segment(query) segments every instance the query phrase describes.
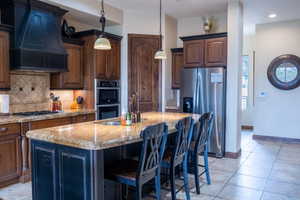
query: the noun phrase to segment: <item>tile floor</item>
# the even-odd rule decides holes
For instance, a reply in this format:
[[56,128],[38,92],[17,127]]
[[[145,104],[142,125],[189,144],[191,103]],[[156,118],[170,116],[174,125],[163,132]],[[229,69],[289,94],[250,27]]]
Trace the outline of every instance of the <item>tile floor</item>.
[[[300,144],[290,144],[277,142],[257,141],[252,140],[252,132],[243,132],[242,137],[242,157],[236,160],[227,158],[221,159],[209,158],[212,178],[212,185],[207,185],[204,178],[202,179],[201,194],[196,196],[193,178],[194,177],[190,176],[191,192],[191,196],[192,200],[300,200]],[[0,199],[7,200],[31,200],[31,184],[17,184],[0,190]],[[177,196],[178,199],[185,199],[184,193],[180,192]],[[164,190],[164,199],[170,199],[170,194]]]

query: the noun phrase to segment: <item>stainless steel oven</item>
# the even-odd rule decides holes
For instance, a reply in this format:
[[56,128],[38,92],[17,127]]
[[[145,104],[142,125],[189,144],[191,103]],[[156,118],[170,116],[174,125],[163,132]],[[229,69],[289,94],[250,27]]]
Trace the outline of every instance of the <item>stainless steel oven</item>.
[[118,80],[114,80],[110,81],[106,80],[102,80],[96,79],[95,82],[95,101],[96,105],[95,105],[97,112],[96,119],[98,120],[111,118],[120,116],[120,81]]

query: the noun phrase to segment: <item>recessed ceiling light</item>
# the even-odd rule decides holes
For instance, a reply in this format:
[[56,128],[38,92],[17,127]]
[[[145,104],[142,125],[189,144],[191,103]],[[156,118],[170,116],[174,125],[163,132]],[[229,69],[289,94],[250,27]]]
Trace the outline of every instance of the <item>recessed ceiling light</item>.
[[276,18],[277,16],[277,14],[273,13],[271,14],[269,14],[268,17],[271,18]]

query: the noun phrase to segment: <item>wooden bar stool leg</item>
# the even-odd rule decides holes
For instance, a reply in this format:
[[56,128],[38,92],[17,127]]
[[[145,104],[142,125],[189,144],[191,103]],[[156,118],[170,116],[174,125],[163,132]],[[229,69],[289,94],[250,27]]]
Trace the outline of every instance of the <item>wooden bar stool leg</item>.
[[184,181],[184,184],[186,196],[186,200],[190,200],[190,192],[189,187],[188,172],[187,160],[186,158],[183,164]]
[[196,155],[195,160],[194,164],[193,162],[194,167],[193,165],[194,171],[194,175],[196,187],[196,193],[199,194],[200,194],[200,186],[199,175],[198,160],[199,162],[198,155]]
[[159,200],[160,200],[161,195],[160,188],[161,190],[160,175],[160,170],[158,170],[158,175],[156,175],[155,180],[156,194],[156,199]]
[[208,154],[208,147],[209,146],[205,145],[204,158],[205,170],[207,182],[210,186],[211,183],[211,180],[209,170]]
[[175,169],[176,168],[172,167],[170,169],[170,178],[171,190],[172,200],[176,200],[176,193],[175,178]]

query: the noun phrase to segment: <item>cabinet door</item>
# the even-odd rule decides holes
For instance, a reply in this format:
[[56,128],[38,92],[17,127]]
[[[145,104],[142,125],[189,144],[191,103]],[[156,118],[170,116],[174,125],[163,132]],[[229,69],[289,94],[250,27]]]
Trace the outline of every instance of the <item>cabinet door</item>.
[[63,87],[67,89],[78,89],[83,88],[83,49],[81,46],[77,45],[69,44],[65,44],[65,47],[67,51],[68,55],[68,66],[69,72],[62,73],[62,77]]
[[51,88],[54,89],[83,89],[84,85],[83,80],[83,50],[82,46],[78,45],[70,44],[65,43],[65,48],[68,54],[68,72],[59,73],[51,74]]
[[197,67],[204,66],[204,48],[205,44],[204,40],[193,40],[191,41],[185,41],[184,44],[184,67]]
[[9,57],[9,33],[5,32],[0,32],[0,89],[10,89],[10,82]]
[[225,37],[221,37],[223,38],[219,38],[209,39],[205,40],[205,65],[209,67],[218,66],[226,66],[227,64],[227,38]]
[[180,88],[181,70],[184,64],[183,57],[183,52],[177,52],[172,54],[172,89],[178,89]]
[[106,60],[107,55],[107,51],[101,50],[94,50],[95,56],[95,78],[100,79],[105,79],[106,77],[106,72],[107,58]]
[[106,59],[106,79],[113,80],[119,80],[120,78],[120,42],[115,40],[110,40],[112,48],[111,50],[107,52]]
[[21,174],[21,170],[20,165],[21,167],[20,160],[20,154],[21,156],[20,149],[20,136],[16,135],[15,136],[11,136],[1,137],[0,140],[0,159],[1,157],[0,164],[0,186],[3,186],[7,184],[5,183],[12,183],[9,181],[13,181],[14,179],[18,179],[18,178]]

